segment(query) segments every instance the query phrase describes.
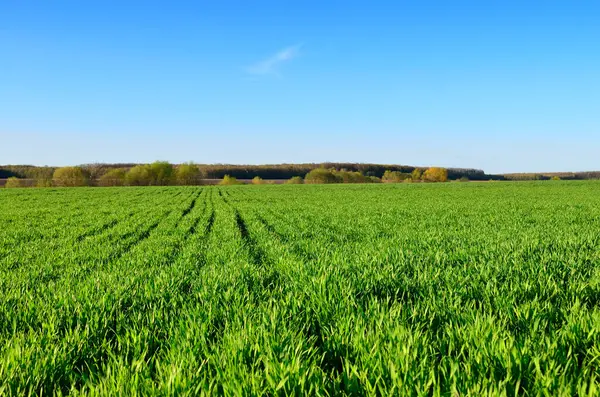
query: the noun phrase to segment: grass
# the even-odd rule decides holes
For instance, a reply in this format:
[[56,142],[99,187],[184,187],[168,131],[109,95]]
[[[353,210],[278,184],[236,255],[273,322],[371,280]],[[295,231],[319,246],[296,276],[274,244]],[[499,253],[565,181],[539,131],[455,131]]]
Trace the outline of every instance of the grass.
[[0,381],[0,395],[217,395],[597,395],[600,353],[600,183],[589,181],[477,184],[336,185],[41,189],[9,189],[0,191]]

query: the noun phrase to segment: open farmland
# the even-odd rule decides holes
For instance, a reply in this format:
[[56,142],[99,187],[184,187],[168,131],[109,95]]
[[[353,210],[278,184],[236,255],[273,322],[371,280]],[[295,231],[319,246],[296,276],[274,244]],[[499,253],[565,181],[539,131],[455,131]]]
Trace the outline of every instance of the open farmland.
[[505,394],[597,395],[600,370],[600,182],[569,182],[361,185],[337,185],[44,189],[0,190],[0,394],[149,394],[326,395]]

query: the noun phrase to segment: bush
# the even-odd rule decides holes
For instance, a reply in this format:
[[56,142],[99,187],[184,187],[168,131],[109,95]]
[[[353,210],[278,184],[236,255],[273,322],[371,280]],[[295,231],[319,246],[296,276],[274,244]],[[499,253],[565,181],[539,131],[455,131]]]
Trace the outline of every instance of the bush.
[[304,179],[304,183],[315,184],[340,183],[367,183],[380,182],[379,178],[364,175],[364,174],[358,171],[337,170],[333,169],[318,168],[307,173]]
[[219,182],[219,185],[239,185],[243,183],[239,181],[238,182],[237,178],[227,175],[226,174],[223,178],[223,180]]
[[558,181],[562,179],[558,176],[552,176],[551,180],[556,181]]
[[470,181],[468,177],[464,176],[462,177],[457,181],[462,182],[468,182]]
[[54,182],[56,186],[67,187],[72,187],[89,186],[89,178],[88,176],[81,167],[62,167],[54,171],[53,178]]
[[387,183],[399,183],[407,179],[411,179],[411,174],[399,172],[400,171],[394,171],[386,170],[383,175],[381,179],[382,182]]
[[133,186],[145,186],[150,185],[152,179],[150,169],[148,165],[136,165],[130,169],[127,173],[125,177],[125,181],[126,185]]
[[40,177],[35,180],[35,186],[39,188],[50,187],[52,186],[52,179],[50,176],[49,178],[45,177]]
[[202,183],[202,174],[199,168],[196,164],[190,162],[179,165],[175,171],[177,183],[180,185],[198,185]]
[[304,183],[304,179],[302,177],[298,176],[293,176],[295,177],[292,177],[284,183],[288,184],[302,184]]
[[337,183],[341,182],[341,179],[338,179],[332,170],[321,168],[317,168],[307,173],[304,179],[305,183],[310,184],[324,184]]
[[103,175],[98,179],[98,184],[101,186],[124,186],[125,184],[127,172],[124,168],[116,168],[110,170]]
[[201,172],[198,166],[192,163],[187,163],[180,165],[176,170],[171,163],[161,161],[157,161],[151,164],[142,164],[132,167],[125,176],[125,184],[132,186],[160,186],[171,185],[175,183],[186,185],[195,185],[201,183]]
[[174,170],[173,165],[167,162],[161,161],[157,161],[149,165],[149,170],[151,179],[150,184],[154,186],[161,186],[170,185],[173,181],[175,174]]
[[267,183],[261,178],[262,177],[256,176],[252,179],[252,184],[258,185]]
[[417,181],[422,179],[423,173],[421,169],[417,168],[416,168],[412,171],[411,175],[411,179],[414,181]]
[[5,186],[5,188],[18,188],[22,187],[20,178],[15,177],[11,177],[7,179]]
[[371,183],[382,183],[382,179],[379,178],[375,176],[370,176],[369,178]]
[[332,171],[337,180],[342,183],[371,183],[371,179],[360,172],[356,171],[345,171],[347,170],[336,171]]
[[427,169],[423,175],[423,180],[430,182],[446,182],[448,179],[448,173],[447,169],[439,167],[432,167]]

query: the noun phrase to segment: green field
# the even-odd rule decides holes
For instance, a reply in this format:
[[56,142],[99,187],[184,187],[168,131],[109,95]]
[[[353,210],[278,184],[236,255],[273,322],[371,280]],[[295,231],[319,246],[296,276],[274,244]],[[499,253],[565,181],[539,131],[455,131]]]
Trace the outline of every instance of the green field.
[[52,394],[261,395],[598,395],[600,367],[600,182],[553,182],[434,184],[32,189],[0,190],[0,395]]

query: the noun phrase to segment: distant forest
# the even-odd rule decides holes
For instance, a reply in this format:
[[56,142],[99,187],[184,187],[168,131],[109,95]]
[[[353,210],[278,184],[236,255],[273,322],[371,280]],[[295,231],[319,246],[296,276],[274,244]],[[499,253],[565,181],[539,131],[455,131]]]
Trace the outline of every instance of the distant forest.
[[[337,163],[328,162],[324,163],[283,164],[261,165],[197,164],[204,179],[221,179],[226,175],[241,179],[251,179],[258,177],[267,180],[281,180],[299,176],[303,177],[312,170],[322,168],[343,171],[359,172],[366,176],[382,177],[385,171],[395,171],[403,173],[410,173],[417,169],[424,171],[429,167],[420,167],[404,165],[395,165],[360,163]],[[42,167],[26,165],[0,165],[0,180],[12,177],[27,179],[36,179],[51,176],[58,167]],[[91,179],[98,179],[113,169],[124,169],[128,170],[139,164],[129,163],[121,164],[89,164],[79,165],[89,174]],[[448,179],[457,179],[464,177],[475,180],[504,179],[499,175],[486,175],[483,170],[460,168],[448,168]]]
[[[357,163],[336,163],[328,162],[322,163],[251,165],[214,164],[196,164],[203,179],[223,179],[227,174],[231,177],[243,180],[249,180],[257,177],[266,180],[285,180],[295,177],[303,177],[311,171],[317,169],[331,169],[341,171],[358,172],[365,176],[382,178],[386,171],[391,171],[408,174],[416,170],[424,171],[428,168],[404,165]],[[448,168],[448,180],[467,179],[473,181],[496,180],[533,180],[560,179],[571,180],[600,179],[600,171],[559,173],[518,173],[498,175],[486,174],[483,170],[464,168]],[[0,165],[0,179],[5,179],[13,177],[24,179],[50,179],[58,167],[42,167],[26,165]],[[128,170],[140,164],[126,163],[124,164],[85,164],[80,166],[93,182],[98,180],[110,171],[115,169]]]

